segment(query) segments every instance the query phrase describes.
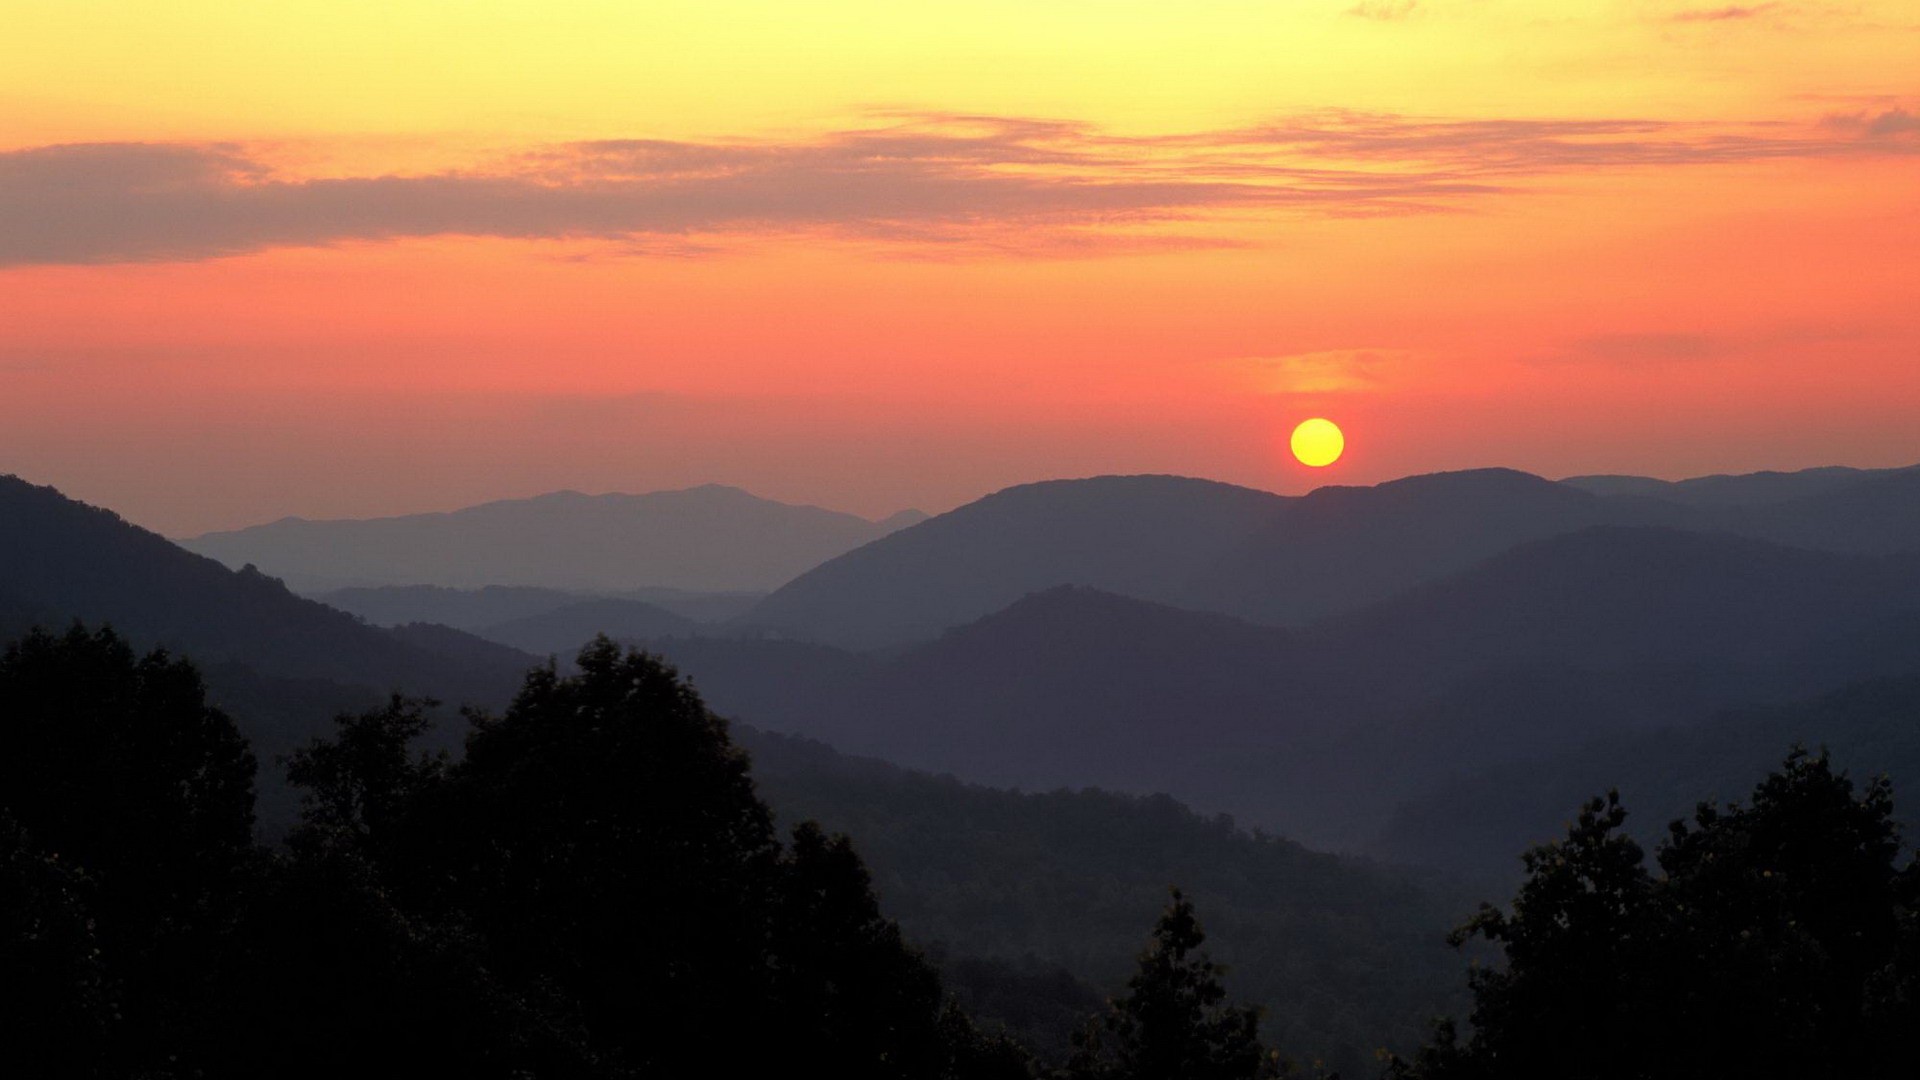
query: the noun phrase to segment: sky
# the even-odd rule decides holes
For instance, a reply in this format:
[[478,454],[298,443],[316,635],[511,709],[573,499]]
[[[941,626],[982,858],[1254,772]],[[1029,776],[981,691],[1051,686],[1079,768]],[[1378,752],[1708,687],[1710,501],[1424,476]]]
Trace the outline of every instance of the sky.
[[[1179,473],[1283,492],[1496,464],[1553,476],[1600,472],[1663,475],[1920,462],[1920,8],[1908,0],[1730,5],[1649,0],[1069,0],[877,2],[122,2],[0,3],[0,467],[180,537],[283,517],[359,517],[442,509],[556,489],[644,491],[714,482],[877,517],[908,506],[939,511],[1016,482],[1107,473]],[[1290,458],[1288,433],[1314,415],[1345,429],[1346,455],[1317,471]]]

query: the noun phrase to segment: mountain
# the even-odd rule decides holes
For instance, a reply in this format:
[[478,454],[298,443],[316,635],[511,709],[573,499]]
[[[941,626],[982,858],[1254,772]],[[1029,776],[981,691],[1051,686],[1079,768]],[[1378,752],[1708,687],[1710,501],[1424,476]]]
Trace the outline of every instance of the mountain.
[[295,701],[305,706],[235,710],[265,763],[307,740],[340,708],[359,708],[398,688],[458,703],[498,704],[511,695],[531,658],[445,627],[400,634],[367,625],[351,615],[295,595],[279,581],[252,570],[234,571],[99,509],[11,476],[0,477],[0,613],[8,614],[0,639],[37,624],[57,628],[77,618],[91,625],[109,623],[140,648],[162,647],[192,656],[205,669],[217,703]]
[[689,635],[700,631],[702,624],[659,607],[636,600],[592,599],[476,629],[477,636],[537,655],[571,655],[600,633],[621,641]]
[[1883,554],[1920,548],[1920,470],[1828,469],[1671,482],[1629,477],[1582,477],[1559,483],[1504,468],[1416,476],[1366,487],[1332,486],[1291,498],[1178,477],[1105,477],[1010,488],[832,560],[776,590],[740,621],[778,633],[851,648],[892,648],[923,641],[1048,587],[1073,585],[1280,626],[1303,626],[1351,612],[1462,570],[1525,543],[1601,526],[1652,527],[1733,534],[1822,551]]
[[1324,487],[1290,502],[1267,525],[1209,568],[1198,584],[1211,608],[1266,622],[1300,625],[1357,608],[1471,566],[1519,544],[1603,524],[1674,525],[1684,523],[1685,512],[1656,501],[1627,496],[1603,497],[1514,470],[1485,469],[1417,476],[1368,487]]
[[1281,510],[1290,500],[1273,494],[1216,482],[1166,476],[1109,476],[1082,480],[1052,481],[1009,488],[829,560],[776,590],[744,617],[745,623],[806,639],[855,648],[875,648],[924,639],[1006,607],[1026,594],[1061,585],[1081,585],[1164,603],[1201,606],[1190,582]]
[[1920,570],[1913,559],[1811,552],[1723,534],[1604,526],[1522,544],[1468,570],[1307,630],[1287,630],[1076,587],[1048,589],[923,644],[870,656],[792,641],[662,640],[650,644],[685,667],[721,711],[762,727],[820,738],[844,749],[987,783],[1032,788],[1088,784],[1130,791],[1161,791],[1324,846],[1357,845],[1379,829],[1394,804],[1475,768],[1564,751],[1606,733],[1688,722],[1735,704],[1789,700],[1853,680],[1920,669]]
[[1453,577],[1409,591],[1369,610],[1329,622],[1319,632],[1343,643],[1340,648],[1388,656],[1400,669],[1442,673],[1550,659],[1602,670],[1654,664],[1672,667],[1729,663],[1751,669],[1753,679],[1819,677],[1814,671],[1781,672],[1783,664],[1833,652],[1848,652],[1856,663],[1878,662],[1862,653],[1855,636],[1920,614],[1920,560],[1817,552],[1731,535],[1656,528],[1601,526],[1522,544]]
[[313,593],[312,598],[381,626],[396,626],[414,623],[433,623],[471,632],[492,625],[551,611],[580,602],[584,594],[538,587],[492,585],[470,590],[428,585],[395,585],[349,588]]
[[697,623],[722,623],[741,616],[766,594],[759,592],[707,592],[662,588],[641,589],[598,595],[530,586],[484,586],[476,589],[425,585],[391,585],[337,589],[311,593],[311,598],[356,615],[379,626],[397,626],[413,623],[434,623],[472,632],[514,621],[541,615],[597,598],[637,601]]
[[1920,550],[1920,468],[1893,471],[1770,506],[1738,509],[1727,514],[1729,528],[1780,543],[1826,550],[1882,554]]
[[603,593],[654,587],[709,591],[772,589],[814,565],[888,533],[891,527],[844,513],[765,500],[734,487],[709,486],[639,495],[558,492],[527,499],[493,502],[450,512],[361,520],[310,521],[294,518],[232,532],[212,533],[181,542],[186,547],[235,567],[251,563],[308,591],[380,584],[453,586],[518,585]]
[[1895,783],[1895,805],[1905,811],[1909,830],[1920,822],[1914,815],[1915,798],[1920,797],[1920,676],[1863,681],[1798,704],[1726,711],[1701,724],[1610,735],[1551,757],[1471,772],[1400,806],[1369,848],[1385,857],[1511,878],[1518,873],[1517,851],[1554,836],[1583,801],[1617,787],[1631,814],[1630,829],[1646,843],[1662,835],[1668,822],[1689,814],[1698,800],[1744,797],[1754,777],[1775,766],[1793,745],[1827,750],[1858,778],[1885,773]]
[[1699,508],[1719,509],[1773,505],[1800,498],[1835,491],[1864,481],[1882,478],[1915,469],[1860,469],[1836,466],[1814,468],[1790,472],[1765,471],[1748,474],[1721,474],[1674,481],[1626,475],[1573,476],[1562,480],[1563,484],[1600,495],[1629,495],[1653,498]]
[[832,560],[775,591],[748,614],[742,622],[813,640],[856,648],[888,647],[925,639],[1003,607],[1029,592],[1076,584],[1149,601],[1229,614],[1278,625],[1297,625],[1357,607],[1471,565],[1518,543],[1602,523],[1671,524],[1687,511],[1652,500],[1601,496],[1506,469],[1420,476],[1371,487],[1327,487],[1301,497],[1285,497],[1211,482],[1172,477],[1110,477],[1042,483],[1008,489]]
[[[1286,840],[1247,832],[1224,818],[1200,816],[1168,796],[1130,796],[1095,790],[1024,793],[982,787],[834,752],[820,744],[736,726],[736,738],[751,752],[756,787],[785,822],[812,819],[850,836],[870,869],[883,907],[916,942],[929,947],[966,992],[966,960],[984,959],[1008,968],[1060,968],[1102,993],[1119,993],[1170,884],[1177,884],[1199,905],[1214,956],[1229,964],[1229,987],[1237,999],[1268,1007],[1262,1030],[1291,1053],[1322,1058],[1345,1075],[1367,1075],[1382,1044],[1404,1051],[1424,1035],[1428,1020],[1453,1003],[1465,961],[1444,943],[1446,929],[1471,910],[1471,898],[1440,879],[1314,852]],[[1019,1033],[1059,1055],[1080,1018],[1062,1009],[1051,1024],[1021,1023]]]

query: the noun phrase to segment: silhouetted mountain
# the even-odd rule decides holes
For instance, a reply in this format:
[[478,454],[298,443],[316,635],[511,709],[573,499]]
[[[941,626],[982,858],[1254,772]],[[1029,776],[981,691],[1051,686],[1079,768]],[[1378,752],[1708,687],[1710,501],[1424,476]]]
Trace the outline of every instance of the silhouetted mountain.
[[621,642],[696,633],[702,624],[653,605],[634,600],[594,599],[488,626],[475,631],[478,636],[538,655],[569,655],[602,633]]
[[1611,735],[1554,756],[1470,772],[1399,808],[1371,849],[1405,861],[1510,877],[1519,874],[1518,850],[1557,835],[1583,800],[1617,787],[1634,813],[1630,829],[1646,841],[1663,834],[1668,822],[1689,813],[1700,799],[1743,798],[1753,776],[1771,766],[1794,744],[1827,749],[1858,777],[1886,773],[1896,786],[1896,802],[1912,827],[1915,796],[1920,793],[1920,677],[1865,681],[1802,703],[1727,711],[1700,725]]
[[771,594],[744,621],[806,638],[860,649],[923,640],[1011,603],[1021,595],[1061,585],[1083,585],[1118,594],[1281,625],[1297,625],[1357,607],[1471,565],[1518,543],[1602,523],[1669,523],[1685,517],[1686,510],[1647,499],[1601,497],[1509,469],[1420,476],[1367,488],[1329,487],[1295,498],[1177,477],[1109,477],[1028,485],[1004,491],[837,558]]
[[1673,481],[1626,475],[1595,475],[1570,477],[1560,482],[1599,495],[1629,495],[1653,498],[1699,508],[1718,508],[1764,506],[1833,491],[1867,480],[1885,477],[1911,469],[1858,469],[1835,466],[1788,472],[1767,471],[1734,475],[1721,474]]
[[213,533],[182,542],[183,546],[235,566],[251,562],[305,590],[388,584],[457,586],[524,585],[597,592],[659,587],[712,591],[770,589],[825,560],[888,533],[890,526],[822,508],[778,503],[729,486],[709,486],[639,495],[558,492],[527,499],[498,501],[451,512],[362,520],[310,521],[294,518],[232,532]]
[[511,621],[540,615],[592,599],[634,600],[699,623],[721,623],[744,614],[766,594],[762,592],[707,592],[661,588],[640,589],[600,595],[530,586],[485,586],[473,590],[427,585],[392,585],[341,589],[312,593],[310,597],[383,626],[397,626],[413,623],[434,623],[472,632]]
[[1771,506],[1731,511],[1727,516],[1729,528],[1780,543],[1826,550],[1882,554],[1920,550],[1920,468],[1894,471]]
[[311,594],[312,598],[381,626],[397,626],[413,623],[432,623],[472,632],[483,627],[543,613],[579,602],[586,597],[578,593],[537,587],[491,585],[472,590],[426,585],[392,585],[340,589]]
[[1302,624],[1388,598],[1406,589],[1464,569],[1516,545],[1601,524],[1675,524],[1684,514],[1655,501],[1627,497],[1605,498],[1513,470],[1487,469],[1412,477],[1370,487],[1325,487],[1292,501],[1266,527],[1211,567],[1200,582],[1211,607],[1267,622]]
[[392,637],[424,651],[479,670],[524,670],[530,662],[537,661],[535,654],[483,636],[434,623],[411,623],[386,629]]
[[[836,753],[820,744],[736,726],[736,736],[752,752],[756,786],[784,820],[812,819],[849,834],[870,868],[884,908],[913,939],[949,954],[948,971],[968,957],[1061,967],[1108,994],[1120,989],[1139,943],[1139,918],[1163,905],[1167,882],[1177,882],[1204,907],[1217,956],[1231,965],[1229,984],[1236,997],[1268,1005],[1267,1023],[1275,1041],[1360,1076],[1373,1066],[1373,1051],[1381,1045],[1406,1046],[1424,1035],[1427,1019],[1449,1001],[1460,960],[1444,943],[1445,931],[1467,906],[1464,896],[1393,870],[1309,851],[1292,842],[1242,831],[1226,819],[1201,817],[1165,795],[1137,797],[1092,790],[1023,794],[973,785]],[[1067,1030],[1040,1031],[1057,1048]]]
[[244,685],[255,700],[274,696],[259,687],[291,680],[308,688],[288,698],[324,703],[313,716],[281,709],[251,715],[244,730],[267,762],[321,729],[336,707],[356,707],[371,698],[400,688],[454,702],[500,703],[511,693],[530,658],[451,630],[397,634],[366,625],[353,616],[292,594],[281,582],[249,568],[235,572],[103,510],[72,501],[55,490],[0,476],[0,596],[11,597],[12,624],[0,627],[1,638],[35,623],[58,625],[71,620],[111,624],[136,645],[184,652],[206,667],[215,699],[226,705],[228,689]]
[[1646,528],[1601,527],[1525,544],[1457,575],[1308,631],[1288,631],[1073,587],[1038,592],[982,620],[887,657],[862,657],[792,642],[658,641],[652,644],[691,672],[718,709],[760,726],[819,737],[847,750],[995,784],[1034,787],[1086,784],[1136,791],[1163,791],[1320,844],[1356,844],[1378,828],[1391,804],[1463,770],[1563,750],[1606,732],[1684,722],[1732,704],[1786,700],[1852,680],[1920,668],[1920,579],[1913,560],[1814,553],[1732,536]]
[[1193,607],[1202,605],[1190,582],[1279,512],[1287,498],[1216,482],[1165,476],[1110,476],[1081,480],[1043,482],[1009,488],[835,558],[778,589],[749,613],[746,622],[808,639],[863,649],[925,639],[1000,609],[1027,594],[1061,585],[1084,585],[1124,595]]
[[[1906,615],[1920,615],[1920,574],[1914,561],[1807,551],[1724,534],[1603,526],[1523,544],[1455,577],[1411,591],[1372,609],[1327,624],[1321,632],[1343,643],[1342,649],[1388,655],[1402,669],[1452,673],[1547,659],[1601,669],[1657,664],[1678,668],[1704,663],[1735,664],[1763,679],[1785,662],[1830,650],[1850,651],[1862,663],[1857,636]],[[1820,676],[1807,670],[1791,678]]]
[[1011,488],[833,560],[773,593],[742,621],[786,634],[853,648],[893,647],[933,637],[1035,591],[1070,584],[1277,625],[1299,626],[1348,612],[1457,572],[1521,544],[1603,525],[1657,527],[1731,533],[1817,550],[1883,554],[1920,547],[1920,469],[1868,471],[1837,469],[1666,482],[1627,477],[1585,477],[1558,483],[1513,470],[1487,469],[1412,477],[1368,487],[1325,487],[1298,498],[1173,477],[1108,477]]

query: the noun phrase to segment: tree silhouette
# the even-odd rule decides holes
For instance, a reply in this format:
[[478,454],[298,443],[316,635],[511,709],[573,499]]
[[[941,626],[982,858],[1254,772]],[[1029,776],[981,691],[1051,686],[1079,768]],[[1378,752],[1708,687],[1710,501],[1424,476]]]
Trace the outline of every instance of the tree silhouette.
[[288,782],[304,791],[302,822],[289,839],[296,850],[327,846],[341,847],[390,866],[394,853],[389,848],[405,831],[404,819],[422,796],[443,779],[448,764],[446,754],[416,753],[411,747],[434,726],[430,714],[437,702],[394,694],[383,708],[336,719],[336,735],[290,754],[287,764]]
[[1502,947],[1504,965],[1473,970],[1468,980],[1475,999],[1469,1038],[1445,1024],[1413,1061],[1394,1062],[1390,1075],[1408,1078],[1582,1078],[1887,1077],[1911,1075],[1908,1039],[1920,1026],[1920,876],[1911,859],[1902,867],[1889,785],[1877,778],[1861,792],[1826,759],[1797,751],[1759,784],[1748,806],[1700,804],[1691,823],[1674,822],[1658,852],[1659,875],[1648,872],[1638,845],[1620,832],[1626,816],[1615,794],[1588,804],[1566,839],[1527,853],[1528,876],[1509,913],[1488,907],[1454,935],[1457,943],[1476,935]]
[[1281,1074],[1277,1055],[1264,1049],[1258,1039],[1258,1009],[1229,1005],[1220,979],[1224,970],[1200,950],[1205,939],[1191,903],[1176,888],[1128,985],[1128,993],[1111,1003],[1106,1013],[1092,1021],[1077,1042],[1077,1050],[1060,1074],[1063,1080],[1244,1080]]
[[44,1075],[56,1070],[75,1076],[97,1076],[104,1063],[105,1040],[113,1033],[116,989],[101,960],[86,897],[91,884],[83,873],[35,847],[19,824],[0,810],[0,1074],[12,1076]]
[[49,877],[56,869],[84,876],[86,922],[115,985],[119,1017],[106,1039],[124,1058],[117,1068],[152,1068],[184,1054],[205,1034],[199,1021],[215,945],[233,917],[254,853],[251,839],[254,760],[230,719],[207,704],[202,681],[194,666],[158,651],[141,658],[111,630],[75,627],[58,636],[34,630],[0,653],[0,809],[19,831],[11,841],[14,873],[27,873],[32,859],[22,844],[58,860],[27,876],[56,921],[78,879]]
[[949,1005],[936,974],[881,914],[865,869],[847,841],[803,824],[785,848],[725,725],[669,665],[601,638],[580,653],[574,675],[536,668],[503,716],[473,715],[466,756],[456,764],[412,754],[409,745],[427,725],[426,705],[396,697],[384,709],[342,720],[337,734],[294,756],[289,772],[308,792],[296,849],[308,865],[339,864],[322,882],[364,871],[370,892],[395,904],[390,911],[362,902],[376,934],[434,946],[423,955],[452,972],[463,956],[514,1004],[530,1045],[548,1056],[578,1046],[607,1074],[771,1074],[801,1068],[850,1078],[1024,1077],[1024,1055],[982,1032]]

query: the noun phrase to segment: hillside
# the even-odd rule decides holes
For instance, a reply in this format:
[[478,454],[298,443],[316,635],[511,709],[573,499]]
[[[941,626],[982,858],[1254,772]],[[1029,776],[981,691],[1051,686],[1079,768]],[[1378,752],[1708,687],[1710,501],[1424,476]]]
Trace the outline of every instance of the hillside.
[[579,601],[556,609],[516,618],[475,629],[477,636],[537,655],[569,655],[601,633],[620,641],[688,635],[697,632],[704,625],[655,605],[633,600],[604,598]]
[[1340,616],[1464,570],[1523,544],[1600,526],[1649,527],[1732,534],[1820,551],[1882,555],[1920,548],[1920,469],[1864,471],[1833,469],[1670,482],[1628,477],[1582,477],[1558,483],[1504,468],[1410,477],[1367,487],[1328,486],[1294,498],[1175,477],[1104,477],[1014,487],[837,558],[775,591],[741,621],[773,632],[856,649],[892,648],[926,641],[1038,591],[1068,584],[1275,625],[1302,626]]
[[1628,497],[1602,497],[1513,470],[1488,469],[1412,477],[1368,487],[1322,487],[1292,502],[1263,529],[1209,568],[1200,585],[1211,607],[1267,622],[1298,625],[1351,611],[1472,566],[1520,544],[1602,524],[1677,524],[1685,512],[1654,501]]
[[468,588],[490,585],[518,585],[603,593],[654,587],[710,591],[771,589],[819,563],[883,535],[913,518],[897,516],[885,524],[817,507],[783,504],[719,484],[638,495],[556,492],[532,498],[497,501],[455,511],[364,520],[311,521],[293,518],[231,532],[213,533],[182,541],[185,547],[235,567],[250,563],[307,591],[378,585],[433,585]]
[[772,593],[743,619],[747,624],[820,642],[856,648],[876,648],[925,639],[998,610],[1029,593],[1063,585],[1080,585],[1149,600],[1196,607],[1192,579],[1279,512],[1288,500],[1280,496],[1216,482],[1164,476],[1111,476],[1030,484],[1006,489],[826,562]]
[[[1276,1043],[1325,1058],[1348,1075],[1368,1075],[1379,1045],[1411,1046],[1456,994],[1464,959],[1443,943],[1446,930],[1471,907],[1465,893],[1377,866],[1309,851],[1289,841],[1242,831],[1225,819],[1203,817],[1165,796],[1137,797],[1092,790],[1023,794],[983,787],[838,754],[819,744],[736,727],[736,736],[752,752],[757,788],[784,819],[812,818],[850,836],[870,866],[883,906],[915,940],[955,957],[976,956],[1014,965],[1059,965],[1105,994],[1119,991],[1169,884],[1177,883],[1199,904],[1216,956],[1230,965],[1229,986],[1237,996],[1268,1006],[1267,1025]],[[1039,1032],[1043,1042],[1062,1043],[1064,1031]]]
[[[306,688],[286,697],[315,707],[256,712],[245,729],[267,762],[321,729],[336,707],[355,706],[399,688],[448,701],[496,704],[509,696],[529,658],[449,629],[403,635],[366,625],[353,616],[295,595],[277,580],[251,570],[233,571],[98,509],[13,477],[0,477],[0,596],[12,622],[0,626],[0,638],[34,624],[109,623],[142,648],[162,647],[192,656],[208,669],[216,700],[272,698],[258,687],[291,682]],[[502,654],[525,662],[501,666]]]
[[1673,481],[1626,475],[1598,475],[1567,477],[1561,483],[1600,495],[1638,495],[1700,508],[1750,507],[1772,505],[1812,495],[1821,494],[1907,470],[1821,467],[1790,472],[1764,471],[1748,474],[1720,474]]
[[1658,529],[1599,528],[1522,545],[1461,574],[1308,631],[1289,631],[1080,588],[1049,589],[919,646],[869,658],[796,642],[658,640],[651,645],[685,667],[722,711],[762,727],[820,738],[846,750],[990,783],[1037,788],[1091,784],[1131,791],[1159,791],[1324,845],[1357,844],[1379,829],[1392,805],[1465,770],[1561,751],[1607,732],[1688,722],[1735,704],[1791,700],[1857,679],[1915,670],[1910,645],[1920,631],[1920,581],[1912,561],[1808,552],[1731,536]]
[[1792,745],[1829,749],[1837,762],[1860,776],[1886,773],[1895,784],[1896,802],[1913,828],[1916,797],[1920,797],[1920,677],[1864,681],[1802,703],[1726,711],[1706,723],[1605,737],[1546,759],[1473,772],[1399,808],[1369,848],[1387,857],[1470,872],[1511,876],[1519,871],[1515,854],[1526,844],[1553,836],[1582,800],[1616,787],[1635,815],[1630,828],[1646,842],[1663,834],[1666,823],[1690,812],[1698,800],[1743,798],[1753,777],[1774,766]]
[[921,641],[1006,606],[1025,594],[1063,585],[1081,585],[1140,599],[1285,625],[1299,625],[1386,598],[1406,588],[1454,572],[1520,543],[1601,523],[1665,523],[1685,517],[1685,509],[1645,499],[1603,497],[1508,469],[1420,476],[1371,487],[1327,487],[1296,499],[1176,477],[1103,477],[1011,488],[829,562],[771,594],[743,621],[789,634],[857,649]]

